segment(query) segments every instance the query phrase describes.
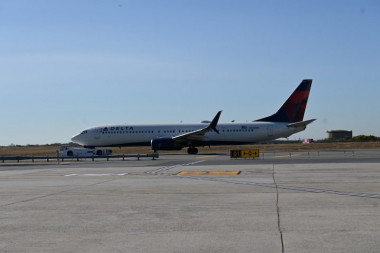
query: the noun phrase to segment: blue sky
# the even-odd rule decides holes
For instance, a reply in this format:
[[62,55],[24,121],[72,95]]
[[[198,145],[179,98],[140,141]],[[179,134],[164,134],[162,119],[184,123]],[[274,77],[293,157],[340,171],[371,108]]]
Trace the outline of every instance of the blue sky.
[[380,3],[375,1],[169,1],[81,0],[77,1],[23,0],[2,0],[0,4],[0,102],[1,106],[0,145],[19,144],[41,144],[70,141],[71,136],[88,127],[113,124],[198,122],[205,119],[212,119],[218,110],[223,110],[220,122],[227,122],[233,120],[245,122],[273,114],[303,79],[312,77],[313,83],[305,119],[318,118],[307,130],[289,138],[326,138],[326,130],[339,129],[352,130],[354,135],[364,134],[380,136],[380,31]]

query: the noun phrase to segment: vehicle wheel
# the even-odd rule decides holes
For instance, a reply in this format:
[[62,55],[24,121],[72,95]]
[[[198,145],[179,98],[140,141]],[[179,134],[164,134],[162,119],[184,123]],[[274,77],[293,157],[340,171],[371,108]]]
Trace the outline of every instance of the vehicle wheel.
[[189,147],[187,151],[189,155],[190,154],[193,154],[194,155],[198,153],[198,149],[194,147]]
[[67,154],[67,156],[73,156],[73,151],[68,151]]
[[103,150],[97,150],[96,155],[101,156],[103,154],[102,151]]

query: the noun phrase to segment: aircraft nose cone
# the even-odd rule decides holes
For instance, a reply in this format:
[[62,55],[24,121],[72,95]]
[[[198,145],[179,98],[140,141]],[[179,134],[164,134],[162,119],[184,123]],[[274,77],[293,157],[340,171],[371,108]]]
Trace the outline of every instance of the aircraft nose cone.
[[80,140],[80,134],[76,134],[78,135],[74,135],[71,139],[72,142],[80,144],[79,142]]

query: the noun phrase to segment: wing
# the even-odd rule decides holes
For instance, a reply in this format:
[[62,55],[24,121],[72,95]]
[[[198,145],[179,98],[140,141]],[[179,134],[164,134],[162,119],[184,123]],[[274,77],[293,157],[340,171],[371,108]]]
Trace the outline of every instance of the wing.
[[211,122],[207,127],[197,130],[187,133],[176,136],[175,135],[172,139],[176,142],[183,143],[185,143],[193,141],[201,141],[206,133],[212,130],[216,132],[216,133],[220,133],[219,132],[216,128],[218,122],[222,111],[219,111]]

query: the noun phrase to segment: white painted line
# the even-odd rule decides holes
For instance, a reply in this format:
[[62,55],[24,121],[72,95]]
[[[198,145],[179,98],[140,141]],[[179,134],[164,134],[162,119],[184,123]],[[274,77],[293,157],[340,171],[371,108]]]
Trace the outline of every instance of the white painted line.
[[64,176],[85,176],[89,177],[104,176],[124,176],[128,174],[128,173],[115,174],[113,173],[107,173],[103,174],[69,174]]
[[150,174],[156,175],[161,174],[162,174],[162,172],[182,166],[188,166],[204,162],[206,160],[200,160],[196,161],[184,164],[179,164],[171,166],[162,167],[155,170],[145,172],[145,173]]

